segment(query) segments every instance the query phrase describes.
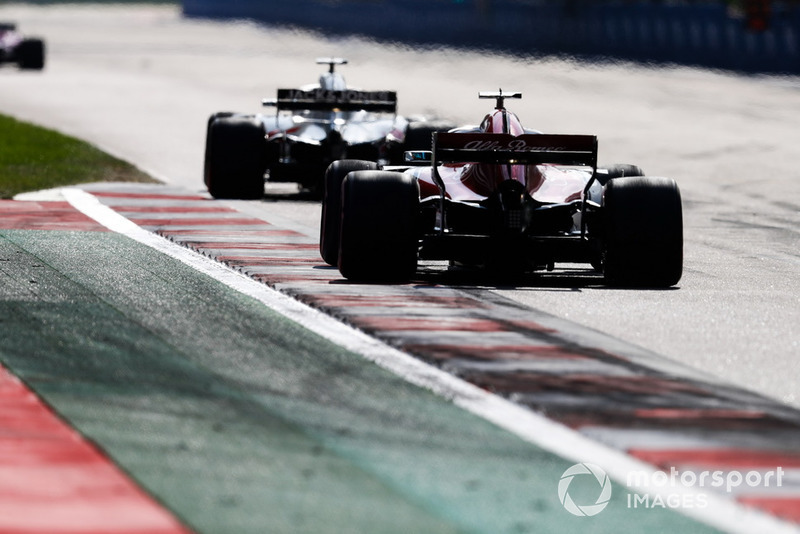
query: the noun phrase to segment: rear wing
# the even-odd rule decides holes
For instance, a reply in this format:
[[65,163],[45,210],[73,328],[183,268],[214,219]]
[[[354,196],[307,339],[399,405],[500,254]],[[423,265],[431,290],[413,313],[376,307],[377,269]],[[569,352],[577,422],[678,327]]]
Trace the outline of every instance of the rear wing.
[[432,155],[434,168],[438,163],[470,162],[475,163],[535,165],[544,163],[563,165],[588,166],[595,169],[597,165],[597,154],[598,150],[597,137],[592,135],[526,134],[515,136],[508,134],[435,132],[433,136],[433,151]]
[[295,89],[278,89],[277,100],[263,100],[263,106],[276,106],[279,111],[283,110],[342,111],[364,111],[396,113],[397,105],[397,96],[395,91],[326,90],[322,89],[305,90]]

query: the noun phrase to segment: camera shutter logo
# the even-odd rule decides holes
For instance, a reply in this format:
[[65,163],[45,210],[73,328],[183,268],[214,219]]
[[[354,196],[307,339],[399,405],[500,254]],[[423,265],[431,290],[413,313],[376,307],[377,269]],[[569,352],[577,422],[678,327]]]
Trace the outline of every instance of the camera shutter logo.
[[[567,511],[577,516],[593,516],[598,514],[603,511],[610,501],[612,490],[611,481],[603,469],[596,465],[588,463],[574,464],[563,473],[558,485],[558,495],[561,503]],[[568,491],[571,483],[575,477],[582,475],[593,475],[599,484],[600,492],[594,504],[584,505],[577,505],[570,496]]]

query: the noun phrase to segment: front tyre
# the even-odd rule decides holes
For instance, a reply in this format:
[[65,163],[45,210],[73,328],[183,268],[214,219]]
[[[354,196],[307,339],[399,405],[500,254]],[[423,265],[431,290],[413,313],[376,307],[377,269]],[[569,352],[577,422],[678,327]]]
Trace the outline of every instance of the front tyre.
[[418,254],[419,186],[415,178],[405,173],[381,171],[357,171],[347,174],[342,186],[342,209],[340,243],[338,262],[339,270],[345,278],[355,281],[386,283],[405,283],[416,273]]
[[631,164],[611,164],[613,165],[599,166],[597,174],[597,178],[601,185],[605,185],[610,180],[615,178],[645,176],[645,173],[639,166]]
[[441,120],[432,120],[430,121],[411,121],[407,127],[405,135],[404,146],[404,151],[425,150],[431,150],[433,133],[438,132],[445,132],[456,127],[455,125],[447,121]]
[[375,162],[362,160],[336,160],[327,169],[324,176],[324,184],[320,232],[320,252],[324,261],[335,267],[338,263],[340,226],[341,228],[342,184],[347,174],[354,171],[369,170],[377,170],[378,166]]
[[205,163],[205,182],[210,194],[215,198],[254,199],[262,198],[264,193],[264,177],[267,165],[265,136],[261,123],[253,117],[233,116],[222,116],[210,121],[207,131]]
[[603,270],[606,282],[612,285],[631,287],[669,287],[677,284],[682,275],[683,257],[683,229],[681,196],[677,185],[672,179],[652,177],[629,177],[612,179],[606,184],[603,197],[604,237]]

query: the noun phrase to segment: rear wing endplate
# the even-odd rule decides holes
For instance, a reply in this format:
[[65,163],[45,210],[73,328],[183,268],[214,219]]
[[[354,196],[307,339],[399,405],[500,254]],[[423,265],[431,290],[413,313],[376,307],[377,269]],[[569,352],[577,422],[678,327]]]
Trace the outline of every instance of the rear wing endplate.
[[327,90],[321,89],[308,90],[292,89],[278,89],[277,100],[264,100],[262,104],[276,106],[279,111],[283,110],[344,111],[367,111],[396,113],[397,99],[396,92],[392,91]]
[[589,135],[538,134],[527,134],[516,136],[508,134],[435,132],[433,136],[433,164],[463,162],[501,164],[521,164],[526,165],[549,164],[597,167],[597,136]]

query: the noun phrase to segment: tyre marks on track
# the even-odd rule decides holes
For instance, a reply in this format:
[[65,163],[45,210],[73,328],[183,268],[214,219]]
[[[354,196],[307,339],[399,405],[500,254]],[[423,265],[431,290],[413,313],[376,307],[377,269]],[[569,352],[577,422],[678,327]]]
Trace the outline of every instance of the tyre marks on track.
[[723,477],[732,472],[763,472],[780,468],[784,474],[779,487],[740,485],[733,491],[717,488],[702,488],[800,525],[800,412],[765,397],[720,382],[634,346],[628,345],[598,333],[518,305],[489,291],[465,290],[422,282],[389,286],[351,284],[343,280],[336,269],[324,264],[319,256],[317,239],[239,213],[201,195],[185,195],[166,187],[120,185],[85,188],[108,206],[147,229],[216,260],[474,384],[512,400],[666,472],[720,472]]

